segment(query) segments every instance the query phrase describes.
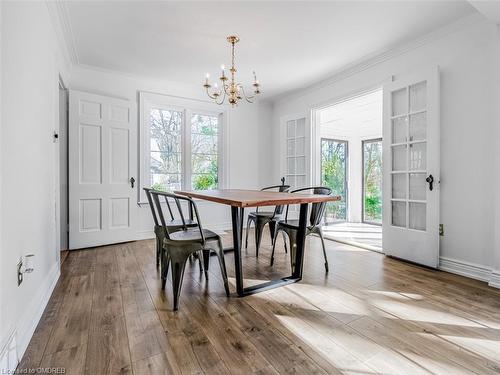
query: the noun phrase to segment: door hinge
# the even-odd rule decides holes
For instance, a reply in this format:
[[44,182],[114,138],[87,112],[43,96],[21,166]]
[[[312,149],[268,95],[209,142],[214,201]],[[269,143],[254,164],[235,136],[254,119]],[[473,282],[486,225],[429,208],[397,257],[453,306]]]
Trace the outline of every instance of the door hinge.
[[443,224],[439,224],[439,234],[440,236],[444,236],[444,226]]

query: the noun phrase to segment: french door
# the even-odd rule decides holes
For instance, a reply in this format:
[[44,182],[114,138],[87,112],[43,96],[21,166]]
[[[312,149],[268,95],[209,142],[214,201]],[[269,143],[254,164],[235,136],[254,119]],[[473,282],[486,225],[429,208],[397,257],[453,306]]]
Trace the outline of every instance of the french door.
[[437,267],[439,256],[439,182],[440,176],[439,133],[439,76],[438,69],[434,68],[417,75],[404,77],[384,86],[383,143],[383,246],[385,254],[432,267]]
[[134,105],[129,101],[76,91],[70,91],[69,102],[69,232],[70,249],[74,249],[127,241],[135,239],[135,221],[137,214],[137,129]]

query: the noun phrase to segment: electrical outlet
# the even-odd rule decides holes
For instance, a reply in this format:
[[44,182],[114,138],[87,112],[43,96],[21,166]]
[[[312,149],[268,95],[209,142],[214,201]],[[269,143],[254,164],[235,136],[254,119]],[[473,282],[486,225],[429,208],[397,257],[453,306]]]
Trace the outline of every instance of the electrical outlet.
[[23,281],[23,273],[22,271],[23,261],[21,257],[20,260],[18,264],[17,265],[17,283],[19,287]]
[[444,226],[443,224],[439,224],[439,234],[440,236],[444,236]]

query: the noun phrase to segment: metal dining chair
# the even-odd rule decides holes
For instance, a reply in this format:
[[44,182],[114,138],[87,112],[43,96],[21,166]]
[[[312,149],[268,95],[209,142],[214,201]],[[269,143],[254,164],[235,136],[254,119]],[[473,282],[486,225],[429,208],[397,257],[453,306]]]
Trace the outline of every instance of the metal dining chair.
[[[162,290],[164,290],[168,273],[168,268],[171,263],[174,301],[174,311],[178,310],[179,304],[179,300],[186,262],[191,255],[197,253],[204,259],[205,276],[208,278],[208,270],[210,253],[213,251],[217,256],[219,262],[225,290],[227,296],[229,296],[229,287],[221,237],[216,233],[206,229],[203,229],[195,202],[190,198],[171,193],[149,190],[157,210],[161,225],[166,228],[161,249],[161,284]],[[160,197],[167,199],[173,199],[179,211],[183,224],[181,229],[172,232],[167,224],[161,208]],[[187,227],[181,207],[181,201],[186,201],[191,210],[194,212],[194,217],[197,227]]]
[[[299,220],[289,220],[288,217],[289,205],[286,206],[285,219],[278,221],[276,230],[274,234],[274,239],[271,257],[271,267],[274,262],[274,255],[277,235],[281,231],[287,234],[290,244],[290,254],[292,269],[293,270],[295,266],[295,259],[297,244],[297,235],[299,227]],[[325,264],[324,262],[326,273],[329,269],[323,234],[321,227],[321,223],[326,206],[326,202],[321,202],[317,203],[312,203],[311,211],[308,225],[306,229],[306,236],[307,236],[313,233],[318,234],[321,240],[324,258]],[[308,187],[291,191],[291,193],[297,193],[307,191],[314,194],[330,195],[332,191],[329,187]],[[286,248],[286,239],[285,241],[285,250]]]
[[[259,207],[257,207],[255,211],[248,214],[246,233],[246,238],[245,247],[248,248],[248,236],[250,227],[253,222],[255,230],[256,255],[258,258],[262,235],[265,225],[269,224],[271,239],[272,243],[274,243],[276,223],[281,219],[281,215],[283,212],[283,205],[275,206],[274,212],[259,212]],[[277,190],[279,192],[288,192],[290,185],[284,185],[284,177],[281,185],[276,185],[262,188],[261,191]]]
[[[165,237],[165,231],[167,227],[171,233],[172,232],[182,229],[184,226],[191,227],[195,227],[198,225],[193,219],[193,209],[190,205],[189,212],[189,218],[183,221],[181,218],[177,219],[175,218],[169,201],[167,197],[164,197],[166,206],[168,210],[170,219],[165,221],[166,226],[162,226],[159,221],[158,218],[157,210],[152,200],[151,193],[154,190],[150,188],[143,188],[146,194],[147,199],[151,210],[154,223],[154,231],[156,238],[156,267],[159,267],[160,260],[160,256],[162,244]],[[176,208],[180,209],[179,207]]]

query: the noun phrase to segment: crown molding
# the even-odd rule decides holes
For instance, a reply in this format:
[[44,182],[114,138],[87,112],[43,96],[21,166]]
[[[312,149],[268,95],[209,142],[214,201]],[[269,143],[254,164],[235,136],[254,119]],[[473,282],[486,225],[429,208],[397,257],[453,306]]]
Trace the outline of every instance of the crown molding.
[[326,78],[317,81],[305,87],[292,90],[278,95],[273,98],[268,98],[275,104],[279,104],[287,100],[296,99],[322,88],[330,86],[338,82],[368,69],[389,60],[422,47],[446,36],[485,21],[485,17],[475,12],[411,41],[394,46],[385,50],[380,50],[365,56],[339,69]]
[[79,60],[74,36],[69,19],[69,14],[66,3],[63,1],[45,1],[58,41],[59,45],[65,56],[72,65],[79,65]]

